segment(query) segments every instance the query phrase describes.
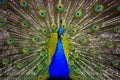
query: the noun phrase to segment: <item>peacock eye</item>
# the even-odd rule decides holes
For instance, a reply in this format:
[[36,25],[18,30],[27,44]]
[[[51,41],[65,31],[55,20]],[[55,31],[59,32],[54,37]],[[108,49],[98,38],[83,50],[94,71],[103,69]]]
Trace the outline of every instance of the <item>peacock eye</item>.
[[80,74],[81,70],[78,68],[75,69],[76,74]]
[[118,65],[118,61],[119,60],[115,59],[113,60],[112,61],[112,65],[117,67]]
[[76,16],[79,16],[79,13],[76,13]]
[[1,22],[2,26],[4,24],[4,20],[2,20]]
[[82,10],[80,10],[75,13],[75,18],[80,18],[82,15]]
[[97,5],[95,8],[95,12],[102,12],[104,7],[102,6],[104,5]]
[[[41,52],[40,50],[40,56],[44,56],[47,52],[44,48]],[[46,46],[45,44],[44,46]]]
[[28,28],[29,26],[28,22],[24,20],[24,21],[21,22],[21,26],[24,28]]
[[118,6],[117,9],[117,11],[120,11],[120,6]]
[[93,50],[88,51],[91,53],[93,53]]
[[28,51],[27,47],[25,50],[26,51]]
[[33,38],[36,40],[37,40],[37,38]]
[[62,7],[60,6],[57,8],[60,10],[62,10]]
[[76,13],[76,17],[79,17],[81,15],[78,13]]
[[62,23],[62,25],[61,25],[64,30],[66,29],[66,23]]
[[57,8],[58,12],[62,12],[64,8],[63,4],[59,3],[58,5],[57,3]]
[[78,29],[76,28],[75,28],[70,31],[70,35],[73,36],[76,34]]
[[84,39],[80,40],[83,42],[84,42]]
[[59,6],[58,9],[60,11],[62,11],[62,6]]
[[59,6],[59,10],[60,9],[63,7]]
[[96,68],[98,72],[102,72],[103,71],[103,67],[99,64],[97,64]]
[[14,38],[8,38],[7,41],[8,44],[14,44]]
[[114,60],[113,63],[116,64],[116,60]]
[[39,42],[39,37],[33,37],[32,40],[34,42]]
[[80,80],[80,78],[77,79]]
[[0,0],[0,4],[3,4],[1,5],[5,4],[5,0]]
[[96,26],[93,26],[92,29],[95,30],[96,30]]
[[120,29],[118,27],[114,30],[118,31]]
[[25,27],[26,26],[26,22],[24,22]]
[[12,42],[11,38],[10,41],[11,42]]
[[84,42],[85,44],[87,40],[85,38],[81,38],[83,39],[80,39],[80,43],[84,44]]
[[53,24],[52,22],[51,27],[54,32],[57,28],[56,24],[54,23]]
[[100,7],[96,7],[96,10],[100,10]]
[[26,8],[28,7],[28,3],[24,0],[21,0],[20,3],[21,7]]
[[79,13],[76,13],[77,16],[79,16]]
[[107,45],[110,46],[111,44],[110,40],[109,42],[108,40]]
[[41,18],[45,18],[46,15],[44,10],[42,9],[40,9],[38,13]]
[[96,29],[96,26],[93,27]]
[[22,64],[18,65],[21,66],[22,66]]
[[44,17],[46,15],[43,13],[41,13],[41,16]]
[[23,48],[23,53],[29,53],[30,49],[26,47],[27,48]]
[[120,27],[115,27],[114,30],[114,32],[119,33],[120,31]]
[[97,25],[93,25],[91,28],[92,31],[94,32],[98,31],[100,27]]
[[27,2],[23,2],[23,6],[26,6],[27,4]]
[[48,29],[44,28],[42,28],[42,32],[43,34],[48,36],[49,32]]
[[89,55],[93,56],[97,54],[96,50],[95,49],[91,49],[87,51],[90,53]]
[[41,13],[42,16],[44,16],[44,13]]
[[106,45],[108,48],[112,48],[113,46],[112,42],[111,41],[107,41],[106,44]]
[[47,32],[45,29],[44,32]]
[[24,68],[22,67],[24,66],[23,63],[18,63],[17,66],[18,69]]
[[3,19],[0,19],[0,27],[4,26],[6,23],[7,22]]
[[9,64],[10,62],[11,61],[7,58],[3,59],[3,62],[1,62],[5,65]]
[[74,33],[74,30],[71,31]]
[[26,22],[23,24],[26,26],[28,26],[28,23]]
[[38,70],[41,70],[43,67],[44,66],[40,64],[39,66],[38,64]]

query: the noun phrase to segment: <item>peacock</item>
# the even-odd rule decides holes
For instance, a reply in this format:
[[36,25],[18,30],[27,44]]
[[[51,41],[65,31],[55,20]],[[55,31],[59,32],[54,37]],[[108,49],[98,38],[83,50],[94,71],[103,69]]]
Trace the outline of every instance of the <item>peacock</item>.
[[120,0],[0,0],[0,80],[120,80]]

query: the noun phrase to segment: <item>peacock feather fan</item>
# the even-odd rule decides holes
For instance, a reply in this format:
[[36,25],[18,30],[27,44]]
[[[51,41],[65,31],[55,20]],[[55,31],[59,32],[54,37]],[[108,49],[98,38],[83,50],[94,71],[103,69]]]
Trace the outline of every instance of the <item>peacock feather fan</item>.
[[[48,80],[55,71],[52,67],[52,64],[60,63],[56,66],[62,67],[61,62],[66,62],[67,67],[61,69],[61,73],[66,73],[70,80],[120,80],[120,0],[0,0],[0,80]],[[54,58],[58,58],[57,54],[63,53],[64,59],[60,59],[56,62],[54,62]],[[58,36],[58,34],[60,27],[65,34]],[[61,52],[57,52],[60,48]],[[61,49],[59,45],[62,45]]]

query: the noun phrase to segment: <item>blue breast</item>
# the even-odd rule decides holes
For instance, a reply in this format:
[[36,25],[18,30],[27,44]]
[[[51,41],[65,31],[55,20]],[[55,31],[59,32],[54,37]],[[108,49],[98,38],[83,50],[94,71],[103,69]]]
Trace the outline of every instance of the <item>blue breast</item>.
[[62,45],[61,39],[59,39],[58,42],[55,53],[54,54],[52,58],[51,64],[50,65],[49,72],[50,78],[64,78],[64,80],[67,80],[69,76],[69,70],[68,65],[64,52]]

